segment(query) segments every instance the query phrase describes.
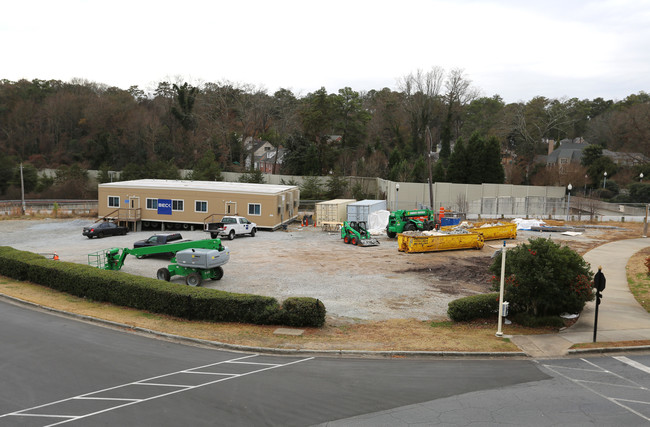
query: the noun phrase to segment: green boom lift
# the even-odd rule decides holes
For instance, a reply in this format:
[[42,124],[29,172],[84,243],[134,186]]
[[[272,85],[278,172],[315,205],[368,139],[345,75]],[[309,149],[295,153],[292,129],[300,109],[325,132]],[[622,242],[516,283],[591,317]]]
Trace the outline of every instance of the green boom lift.
[[206,240],[189,241],[156,246],[133,248],[112,248],[96,252],[88,255],[88,264],[106,270],[120,270],[129,254],[138,257],[148,255],[173,253],[170,263],[167,268],[160,268],[157,272],[157,279],[169,281],[172,276],[177,275],[184,276],[187,285],[194,286],[199,286],[204,279],[219,280],[223,277],[224,272],[221,266],[229,261],[229,249],[221,244],[221,239],[204,239]]

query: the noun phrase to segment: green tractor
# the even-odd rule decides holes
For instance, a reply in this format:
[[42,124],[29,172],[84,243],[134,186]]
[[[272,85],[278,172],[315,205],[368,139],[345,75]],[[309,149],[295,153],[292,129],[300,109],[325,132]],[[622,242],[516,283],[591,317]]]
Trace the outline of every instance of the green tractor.
[[366,221],[345,221],[341,229],[341,237],[346,244],[351,244],[359,246],[376,246],[380,244],[377,239],[372,238],[366,227]]
[[156,277],[161,280],[169,281],[172,276],[177,275],[185,277],[186,284],[192,286],[200,286],[203,279],[220,280],[224,274],[222,266],[228,262],[230,254],[228,247],[223,246],[220,239],[207,239],[203,240],[181,242],[155,246],[132,248],[112,248],[96,252],[88,255],[88,264],[106,270],[120,270],[129,254],[140,258],[147,255],[164,254],[172,253],[172,257],[169,266],[158,269]]
[[433,230],[439,226],[439,222],[437,221],[436,212],[428,209],[420,209],[416,210],[397,210],[390,213],[389,219],[386,231],[389,238],[395,238],[397,234],[406,231],[418,231]]

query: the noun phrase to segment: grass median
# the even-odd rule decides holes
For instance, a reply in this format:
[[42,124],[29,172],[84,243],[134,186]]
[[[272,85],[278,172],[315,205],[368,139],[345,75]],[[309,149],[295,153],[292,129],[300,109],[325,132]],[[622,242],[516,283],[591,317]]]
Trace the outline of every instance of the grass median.
[[[472,352],[518,352],[518,348],[507,339],[497,338],[495,334],[497,326],[496,319],[462,323],[455,323],[444,320],[433,322],[414,319],[396,319],[372,322],[363,321],[341,322],[331,319],[321,328],[302,328],[305,332],[299,336],[277,334],[278,326],[263,326],[244,324],[195,322],[87,300],[56,291],[42,286],[0,277],[0,294],[54,309],[78,314],[140,328],[181,336],[238,345],[289,349],[379,351],[449,351]],[[544,333],[552,332],[546,329],[534,329],[511,325],[504,325],[504,335]]]

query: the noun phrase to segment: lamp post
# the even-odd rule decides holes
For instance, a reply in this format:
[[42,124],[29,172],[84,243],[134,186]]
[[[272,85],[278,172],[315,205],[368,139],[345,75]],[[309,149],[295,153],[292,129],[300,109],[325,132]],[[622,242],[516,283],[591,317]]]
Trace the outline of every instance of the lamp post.
[[398,200],[399,190],[400,186],[398,182],[396,185],[396,203],[395,210],[399,209],[398,208]]
[[605,189],[606,185],[607,173],[605,170],[604,174],[603,189]]
[[640,180],[641,183],[642,181],[642,180],[644,176],[645,175],[641,172],[639,176]]
[[587,196],[586,192],[586,188],[588,177],[587,173],[585,176],[584,187],[584,197],[586,197]]
[[569,220],[570,214],[570,199],[571,195],[572,185],[569,183],[567,187],[568,191],[568,195],[567,210],[567,221]]

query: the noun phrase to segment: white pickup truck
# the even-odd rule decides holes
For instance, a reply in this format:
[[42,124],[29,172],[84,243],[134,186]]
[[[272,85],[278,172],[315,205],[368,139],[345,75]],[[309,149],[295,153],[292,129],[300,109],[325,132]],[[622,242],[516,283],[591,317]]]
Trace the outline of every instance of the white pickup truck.
[[233,240],[235,236],[248,234],[252,237],[254,237],[256,233],[256,224],[248,220],[247,218],[238,216],[224,216],[220,222],[206,223],[203,231],[210,232],[211,238],[217,238],[220,236],[227,236],[229,240]]

